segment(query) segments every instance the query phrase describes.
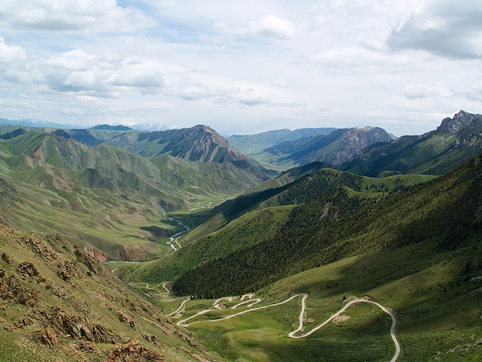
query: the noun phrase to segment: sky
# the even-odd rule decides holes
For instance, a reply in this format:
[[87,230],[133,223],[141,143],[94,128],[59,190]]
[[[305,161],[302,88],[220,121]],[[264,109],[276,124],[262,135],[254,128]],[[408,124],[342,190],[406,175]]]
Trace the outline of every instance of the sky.
[[420,134],[435,129],[445,117],[451,117],[461,109],[473,113],[482,113],[482,0],[322,0],[248,0],[240,1],[222,0],[0,0],[0,118],[15,119],[27,118],[78,125],[152,123],[178,128],[206,124],[223,134],[250,134],[284,128],[379,126],[396,135]]

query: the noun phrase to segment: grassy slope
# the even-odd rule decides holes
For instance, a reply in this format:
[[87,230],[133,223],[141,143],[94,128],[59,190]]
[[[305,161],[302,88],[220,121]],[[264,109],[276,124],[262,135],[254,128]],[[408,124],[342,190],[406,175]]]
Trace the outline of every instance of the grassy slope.
[[293,141],[305,137],[309,137],[323,134],[327,134],[334,131],[334,128],[319,128],[317,129],[300,129],[292,131],[286,129],[267,132],[253,135],[228,137],[227,139],[235,149],[248,156],[253,158],[259,162],[264,166],[270,168],[274,168],[278,170],[285,170],[296,166],[296,163],[285,159],[285,156],[277,155],[265,151],[265,150],[282,142],[291,140]]
[[[288,218],[294,205],[302,203],[344,185],[348,185],[358,191],[363,191],[362,196],[371,195],[376,198],[380,193],[391,191],[403,185],[409,186],[432,179],[431,177],[414,175],[407,175],[391,177],[383,179],[372,179],[329,169],[322,169],[307,175],[298,181],[278,190],[270,190],[239,197],[211,210],[204,213],[205,221],[181,239],[182,249],[160,259],[143,264],[127,265],[117,270],[125,277],[135,281],[154,282],[160,282],[176,278],[189,269],[204,262],[225,256],[231,253],[274,238]],[[304,174],[295,170],[284,175],[293,178]]]
[[[474,215],[480,215],[478,211],[481,206],[481,164],[479,156],[453,172],[418,187],[397,193],[385,199],[361,198],[342,190],[338,190],[331,195],[305,203],[299,207],[294,209],[282,232],[272,239],[205,264],[184,274],[173,286],[175,290],[200,295],[216,295],[230,293],[240,293],[256,290],[288,275],[338,260],[348,256],[415,243],[436,240],[443,246],[457,247],[472,233],[480,234],[480,218],[474,221]],[[231,270],[228,276],[222,273],[229,265]],[[302,187],[294,196],[304,196]],[[196,280],[195,286],[188,280]]]
[[308,137],[331,132],[335,130],[334,128],[316,128],[312,129],[298,129],[294,131],[291,131],[287,129],[271,131],[252,135],[237,136],[233,136],[226,138],[232,146],[242,153],[249,156],[255,156],[264,150],[280,143],[281,142],[289,140],[295,140],[304,137]]
[[[470,280],[481,275],[482,256],[478,239],[474,238],[456,250],[441,250],[436,243],[419,244],[348,258],[283,279],[260,291],[257,296],[264,299],[263,305],[278,302],[298,293],[308,293],[306,319],[310,318],[304,330],[308,331],[331,316],[352,298],[368,295],[395,313],[398,322],[397,336],[402,348],[401,361],[417,362],[437,359],[443,361],[477,361],[482,358],[481,321],[482,279]],[[297,327],[300,303],[298,299],[288,304],[263,311],[254,312],[222,322],[197,324],[189,327],[203,344],[229,360],[264,361],[371,361],[390,360],[394,352],[394,346],[388,334],[391,322],[388,316],[375,307],[368,305],[354,305],[343,314],[351,319],[330,324],[305,339],[293,340],[286,335]],[[187,303],[185,318],[209,306],[212,301],[199,301]],[[233,312],[211,312],[205,319],[214,319]]]
[[[168,361],[197,361],[189,353],[205,354],[192,346],[167,321],[164,315],[159,312],[157,307],[126,286],[106,268],[95,262],[91,268],[80,261],[89,253],[74,247],[70,240],[56,236],[42,237],[33,233],[25,234],[0,225],[0,252],[8,254],[11,264],[2,259],[0,263],[0,268],[4,269],[7,276],[16,275],[22,286],[38,295],[38,303],[35,308],[21,303],[15,304],[10,297],[0,303],[0,361],[77,361],[81,360],[98,361],[106,361],[108,353],[119,345],[99,343],[92,344],[93,353],[85,352],[79,347],[85,338],[70,339],[67,330],[58,330],[68,324],[59,320],[57,325],[49,325],[61,342],[61,347],[50,349],[33,341],[33,333],[45,327],[48,323],[44,320],[28,321],[34,310],[40,311],[58,308],[63,313],[86,318],[91,325],[102,324],[111,332],[120,334],[124,341],[137,339],[144,347],[161,353]],[[39,279],[20,278],[16,272],[17,266],[26,261],[33,263],[40,273]],[[71,279],[66,281],[60,278],[58,272],[60,263],[70,262],[77,271],[70,271]],[[163,344],[150,343],[142,337],[142,333],[154,334]],[[130,326],[125,318],[120,318],[121,314],[135,323]],[[39,245],[39,249],[33,248],[30,240]],[[149,319],[162,327],[157,327],[143,318]],[[56,258],[49,257],[53,251]],[[41,254],[33,250],[42,250]]]
[[191,162],[166,155],[149,159],[106,145],[87,147],[73,140],[41,132],[31,132],[7,141],[0,141],[0,169],[6,180],[17,189],[22,207],[16,204],[5,204],[11,214],[18,215],[9,219],[10,225],[26,229],[62,232],[101,249],[115,259],[150,259],[169,251],[165,244],[157,242],[159,238],[180,230],[164,223],[161,215],[164,210],[177,209],[238,193],[259,181],[253,174],[235,167],[228,162],[220,164],[216,163]]
[[[155,206],[156,200],[146,198],[142,202],[117,198],[105,190],[97,189],[80,190],[79,192],[56,192],[23,184],[17,181],[4,178],[13,189],[15,200],[4,199],[1,208],[3,214],[12,215],[3,223],[25,230],[33,230],[67,235],[82,243],[92,245],[100,249],[115,259],[143,259],[161,255],[169,251],[168,247],[155,242],[160,234],[167,235],[175,232],[178,227],[174,227],[164,222],[159,210]],[[136,200],[142,200],[140,196]]]
[[251,194],[257,192],[264,191],[269,189],[281,187],[293,182],[306,175],[314,172],[320,169],[325,168],[336,169],[336,166],[331,165],[327,163],[321,162],[312,162],[310,164],[298,167],[296,167],[280,173],[278,177],[265,181],[248,189],[244,194],[246,195]]
[[305,165],[317,160],[338,164],[352,157],[357,152],[353,150],[362,148],[375,142],[389,141],[390,137],[385,131],[379,128],[373,128],[371,129],[339,129],[327,134],[302,138],[295,140],[283,142],[265,150],[256,156],[261,161],[272,164],[279,169],[286,169],[300,165]]

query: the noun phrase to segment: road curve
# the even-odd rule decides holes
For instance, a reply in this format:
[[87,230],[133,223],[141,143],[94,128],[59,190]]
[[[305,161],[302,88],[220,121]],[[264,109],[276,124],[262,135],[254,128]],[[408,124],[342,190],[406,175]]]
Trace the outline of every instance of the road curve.
[[[325,321],[308,332],[304,334],[296,336],[294,335],[303,329],[303,318],[306,308],[306,299],[308,298],[308,294],[302,293],[293,296],[281,302],[265,306],[253,308],[218,319],[213,320],[197,321],[186,323],[187,321],[191,320],[200,315],[213,311],[213,309],[204,310],[186,319],[177,322],[177,326],[187,327],[199,323],[209,323],[221,321],[233,318],[240,315],[255,311],[269,308],[281,305],[289,302],[297,297],[302,296],[302,308],[299,317],[299,326],[296,330],[289,333],[288,336],[294,339],[299,339],[307,337],[323,327],[335,318],[344,312],[351,306],[357,303],[369,303],[377,306],[391,317],[392,323],[390,330],[390,334],[395,346],[396,351],[390,362],[396,362],[400,356],[401,350],[400,345],[395,335],[396,321],[394,314],[387,310],[385,307],[378,303],[367,299],[357,299],[351,301]],[[173,315],[180,310],[189,299],[186,299],[176,311],[168,315],[169,316]],[[221,298],[216,301],[215,304],[221,300],[226,298]],[[236,307],[244,303],[244,302],[237,305]]]
[[174,315],[184,307],[185,303],[187,303],[190,299],[190,297],[187,298],[187,299],[183,301],[178,309],[171,313],[166,315],[167,317],[172,316]]
[[312,334],[323,327],[331,321],[336,317],[343,313],[347,309],[354,304],[359,303],[368,303],[373,304],[377,306],[391,317],[392,323],[390,330],[390,334],[393,341],[395,345],[396,351],[393,357],[390,362],[395,362],[399,357],[401,350],[400,345],[395,335],[396,319],[393,313],[389,311],[383,306],[376,302],[364,299],[357,299],[349,302],[341,309],[324,322],[303,335],[296,336],[294,335],[303,329],[303,317],[305,310],[306,306],[305,302],[308,296],[305,293],[302,300],[302,308],[299,319],[300,323],[299,328],[291,332],[287,335],[291,338],[298,339],[304,338]]

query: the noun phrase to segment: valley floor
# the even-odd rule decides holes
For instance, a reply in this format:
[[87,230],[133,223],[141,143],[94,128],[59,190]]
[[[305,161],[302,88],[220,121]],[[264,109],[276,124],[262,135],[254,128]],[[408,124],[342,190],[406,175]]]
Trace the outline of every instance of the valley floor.
[[468,244],[465,248],[455,251],[440,251],[433,245],[416,245],[349,258],[286,278],[262,290],[257,294],[208,300],[175,297],[167,293],[171,283],[134,285],[157,301],[161,310],[180,326],[188,328],[211,353],[212,357],[233,361],[386,361],[425,361],[430,360],[453,361],[479,361],[482,356],[481,312],[482,278],[477,276],[461,278],[468,258],[473,255],[476,245]]

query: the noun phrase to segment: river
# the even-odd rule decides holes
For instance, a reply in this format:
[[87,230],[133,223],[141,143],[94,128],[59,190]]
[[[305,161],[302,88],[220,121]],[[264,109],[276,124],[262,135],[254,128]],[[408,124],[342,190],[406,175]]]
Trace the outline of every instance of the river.
[[[164,211],[163,216],[168,219],[168,220],[177,222],[181,227],[182,225],[185,229],[171,236],[169,241],[165,242],[169,245],[175,250],[173,251],[177,251],[178,249],[174,244],[179,236],[191,230],[191,228],[179,220],[173,218],[169,216]],[[179,243],[177,245],[180,247]]]

